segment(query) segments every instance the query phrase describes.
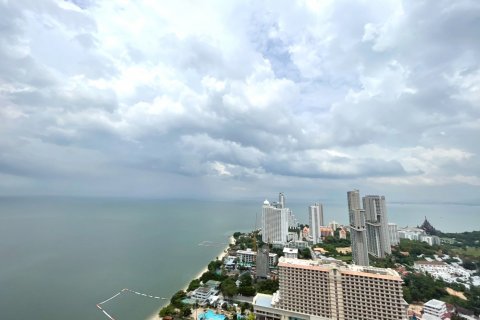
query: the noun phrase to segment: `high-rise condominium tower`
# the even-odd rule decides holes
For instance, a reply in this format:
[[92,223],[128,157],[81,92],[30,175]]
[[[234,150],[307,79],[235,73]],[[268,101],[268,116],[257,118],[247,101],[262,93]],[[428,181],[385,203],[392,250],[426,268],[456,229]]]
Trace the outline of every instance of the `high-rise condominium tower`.
[[360,199],[359,190],[355,190],[347,192],[348,207],[349,211],[349,216],[350,234],[352,246],[352,254],[353,262],[358,265],[367,266],[369,265],[368,249],[367,240],[367,236],[365,218],[365,211],[361,209],[360,204]]
[[348,191],[347,193],[348,209],[349,211],[355,209],[361,209],[360,202],[360,197],[359,190],[357,189],[352,190],[354,191]]
[[316,204],[309,206],[309,219],[310,233],[313,239],[313,243],[315,244],[319,242],[320,242],[320,227],[324,225],[323,212],[323,208],[322,204],[318,203],[314,203]]
[[280,192],[279,195],[279,202],[280,208],[286,208],[285,197],[284,193]]
[[277,243],[282,244],[287,242],[289,219],[289,214],[290,210],[287,208],[278,208],[274,206],[270,205],[269,201],[265,200],[262,207],[262,241],[266,243]]
[[282,320],[294,319],[317,320],[325,319],[340,320],[349,320],[353,319],[362,320],[378,319],[401,320],[407,319],[406,304],[403,298],[402,285],[403,281],[397,272],[391,269],[384,269],[336,263],[327,263],[320,261],[290,259],[281,257],[278,264],[279,290],[274,296],[257,295],[254,300],[254,312],[259,320],[277,319]]
[[384,258],[387,254],[391,254],[391,250],[390,237],[388,225],[387,213],[384,196],[371,195],[363,197],[363,204],[365,212],[366,225],[367,229],[367,240],[369,253],[379,258]]

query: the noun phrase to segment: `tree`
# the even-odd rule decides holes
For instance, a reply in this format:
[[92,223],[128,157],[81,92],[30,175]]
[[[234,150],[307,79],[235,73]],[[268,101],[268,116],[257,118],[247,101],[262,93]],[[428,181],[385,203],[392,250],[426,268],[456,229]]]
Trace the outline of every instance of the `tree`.
[[242,274],[239,279],[240,281],[240,286],[251,286],[252,284],[252,278],[249,272],[246,272]]
[[159,315],[160,317],[171,316],[175,314],[175,307],[170,304],[160,310]]
[[195,279],[191,281],[187,289],[187,293],[188,292],[192,291],[198,288],[199,286],[200,288],[200,281],[201,283],[200,279]]
[[257,292],[267,294],[272,294],[278,290],[279,286],[279,285],[278,281],[274,280],[267,279],[267,280],[257,282],[256,286]]
[[463,265],[464,268],[470,270],[476,270],[477,268],[475,263],[469,260],[464,260]]
[[181,308],[181,312],[183,316],[183,317],[187,317],[191,315],[192,313],[192,311],[190,307],[186,305],[185,305]]
[[245,296],[251,296],[255,295],[256,291],[255,286],[254,288],[252,278],[249,272],[246,272],[239,277],[240,283],[240,285],[238,289],[238,293]]
[[251,286],[240,286],[238,289],[238,291],[241,295],[246,296],[254,296],[256,293],[255,287]]
[[222,292],[223,295],[228,297],[232,297],[238,293],[238,290],[234,280],[231,278],[227,278],[221,283],[220,288]]
[[312,259],[311,253],[309,248],[305,248],[299,251],[299,258],[304,259]]
[[248,315],[246,320],[255,320],[256,318],[254,313],[249,313],[249,315]]
[[183,305],[182,300],[185,299],[186,295],[185,291],[181,290],[180,290],[173,295],[170,301],[173,306],[179,308],[181,308]]
[[233,235],[234,238],[237,239],[242,235],[244,234],[240,232],[235,232]]

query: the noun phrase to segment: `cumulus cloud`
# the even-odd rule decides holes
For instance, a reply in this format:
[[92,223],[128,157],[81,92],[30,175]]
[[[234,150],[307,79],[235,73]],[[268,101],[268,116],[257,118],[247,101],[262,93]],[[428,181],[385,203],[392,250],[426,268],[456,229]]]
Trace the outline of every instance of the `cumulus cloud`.
[[470,200],[480,178],[477,155],[480,149],[475,137],[480,137],[479,107],[480,53],[478,39],[480,5],[475,1],[374,1],[370,2],[332,1],[277,1],[254,3],[214,1],[200,4],[184,1],[161,3],[153,1],[7,1],[0,2],[0,98],[0,191],[5,194],[61,194],[110,195],[228,197],[240,196],[251,197],[280,190],[312,196],[335,189],[341,197],[351,187],[370,188],[386,194],[406,185],[415,186],[420,194],[432,187],[453,189]]

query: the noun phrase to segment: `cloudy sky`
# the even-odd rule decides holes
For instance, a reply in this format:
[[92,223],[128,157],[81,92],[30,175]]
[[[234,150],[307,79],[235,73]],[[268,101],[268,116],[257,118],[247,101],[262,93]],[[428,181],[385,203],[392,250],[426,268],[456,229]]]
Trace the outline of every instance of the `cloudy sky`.
[[362,193],[380,193],[395,201],[425,201],[480,202],[480,4],[479,0],[383,1],[198,1],[0,0],[0,195],[53,195],[209,198],[227,199],[262,198],[283,190],[291,198],[346,199],[345,191],[358,187]]

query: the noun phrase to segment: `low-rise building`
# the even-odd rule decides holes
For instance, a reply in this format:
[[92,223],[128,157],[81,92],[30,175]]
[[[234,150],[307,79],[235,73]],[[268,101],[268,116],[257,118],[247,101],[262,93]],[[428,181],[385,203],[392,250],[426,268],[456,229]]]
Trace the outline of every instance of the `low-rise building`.
[[207,304],[207,300],[209,303],[213,297],[216,297],[219,292],[218,287],[218,285],[208,285],[208,281],[207,284],[198,288],[193,291],[191,296],[190,298],[191,300],[195,300],[197,302],[201,305]]
[[284,256],[287,258],[294,258],[294,259],[298,258],[298,249],[296,248],[287,248],[287,247],[283,249]]
[[424,304],[424,312],[423,319],[428,320],[440,320],[444,319],[447,313],[447,309],[446,304],[445,302],[434,299],[433,299],[431,300],[430,300]]
[[419,238],[419,240],[427,243],[432,246],[435,245],[440,245],[441,243],[441,241],[439,237],[438,236],[420,235]]
[[236,265],[236,257],[230,256],[229,256],[224,259],[224,265],[227,270],[231,270],[235,269]]
[[352,248],[350,247],[338,247],[334,249],[339,253],[344,254],[348,254],[352,253]]
[[286,247],[292,248],[303,249],[308,247],[309,245],[310,244],[306,241],[300,240],[296,241],[288,242]]
[[[249,248],[245,249],[247,250],[237,250],[237,257],[239,262],[243,264],[248,264],[252,265],[255,264],[257,256],[257,252]],[[278,261],[278,255],[274,253],[269,253],[269,266],[272,267],[276,265]]]
[[443,261],[438,261],[430,259],[428,259],[433,261],[422,260],[414,262],[414,268],[419,271],[427,272],[437,279],[441,279],[448,283],[461,283],[468,288],[471,287],[469,283],[474,281],[474,277],[472,277],[472,271],[466,269],[461,266],[457,265],[449,264]]
[[411,227],[406,227],[404,228],[399,228],[398,230],[398,234],[400,239],[419,240],[421,235],[426,235],[425,231],[423,229]]
[[324,239],[327,237],[332,236],[334,235],[334,231],[333,229],[329,227],[321,226],[320,229],[320,236],[323,240]]

